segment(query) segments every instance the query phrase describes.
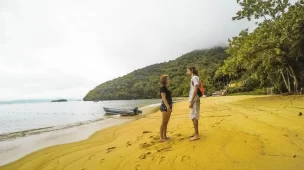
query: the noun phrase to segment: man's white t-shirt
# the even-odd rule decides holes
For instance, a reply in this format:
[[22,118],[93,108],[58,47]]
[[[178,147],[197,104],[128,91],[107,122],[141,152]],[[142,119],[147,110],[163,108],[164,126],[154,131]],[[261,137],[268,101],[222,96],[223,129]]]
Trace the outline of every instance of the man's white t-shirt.
[[[195,76],[192,76],[190,83],[190,89],[189,96],[189,100],[190,102],[193,96],[194,88],[195,85],[199,86],[199,83],[200,81],[198,76],[194,75]],[[196,98],[195,96],[194,101],[196,101],[200,98],[199,97],[196,93]],[[193,85],[192,83],[193,81]]]

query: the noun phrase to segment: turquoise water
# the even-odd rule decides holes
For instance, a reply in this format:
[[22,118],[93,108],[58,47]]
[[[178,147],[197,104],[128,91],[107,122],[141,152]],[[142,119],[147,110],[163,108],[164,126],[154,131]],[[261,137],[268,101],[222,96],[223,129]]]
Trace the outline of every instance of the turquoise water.
[[0,104],[0,140],[6,140],[12,138],[20,137],[44,132],[67,128],[80,125],[98,121],[108,118],[107,117],[102,107],[127,108],[142,107],[155,104],[158,104],[162,101],[159,99],[154,99],[152,100],[129,100],[107,101],[94,102],[86,101],[76,101],[52,103],[53,102],[35,103],[11,104]]

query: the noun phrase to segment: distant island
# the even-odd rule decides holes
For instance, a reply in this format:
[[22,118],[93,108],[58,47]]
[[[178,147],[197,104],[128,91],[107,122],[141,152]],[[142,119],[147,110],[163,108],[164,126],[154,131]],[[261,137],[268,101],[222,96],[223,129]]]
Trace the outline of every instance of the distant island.
[[67,102],[67,100],[65,99],[61,99],[57,100],[53,100],[50,102]]

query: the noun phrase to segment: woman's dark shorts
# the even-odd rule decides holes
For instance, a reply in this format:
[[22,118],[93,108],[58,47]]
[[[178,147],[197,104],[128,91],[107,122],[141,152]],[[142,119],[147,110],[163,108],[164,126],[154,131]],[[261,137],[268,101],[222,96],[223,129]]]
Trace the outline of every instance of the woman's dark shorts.
[[[163,112],[167,112],[167,107],[163,104],[161,104],[160,107],[160,111]],[[172,112],[172,105],[170,105],[170,108]]]

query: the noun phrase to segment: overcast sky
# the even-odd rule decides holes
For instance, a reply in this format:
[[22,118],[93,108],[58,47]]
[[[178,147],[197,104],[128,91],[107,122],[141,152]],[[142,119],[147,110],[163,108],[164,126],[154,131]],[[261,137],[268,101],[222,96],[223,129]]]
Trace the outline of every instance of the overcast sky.
[[135,70],[149,65],[174,59],[192,50],[227,44],[228,38],[237,35],[241,29],[252,28],[253,24],[245,20],[236,22],[231,20],[239,8],[235,0],[193,0],[189,1],[183,0],[114,0],[108,1],[102,0],[0,0],[0,100],[51,98],[83,98],[87,92],[96,86],[106,81],[126,74]]

